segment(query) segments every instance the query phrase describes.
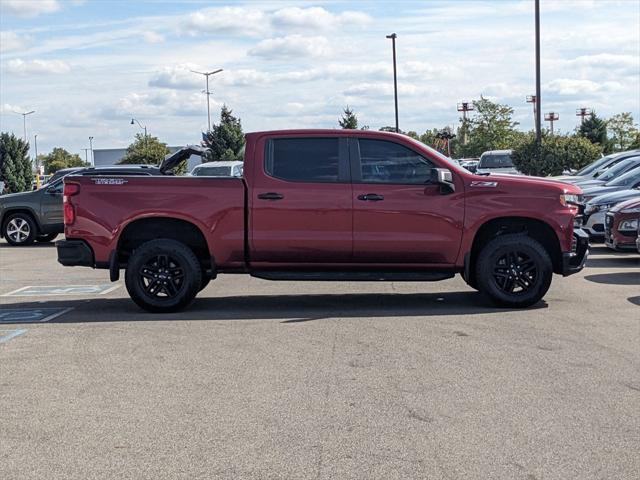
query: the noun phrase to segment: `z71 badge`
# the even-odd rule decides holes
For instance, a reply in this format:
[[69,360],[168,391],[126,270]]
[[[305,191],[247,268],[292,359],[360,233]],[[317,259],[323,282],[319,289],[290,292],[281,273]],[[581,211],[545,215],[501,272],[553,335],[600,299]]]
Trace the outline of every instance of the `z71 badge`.
[[128,183],[128,180],[120,178],[92,178],[93,182],[97,185],[122,185]]

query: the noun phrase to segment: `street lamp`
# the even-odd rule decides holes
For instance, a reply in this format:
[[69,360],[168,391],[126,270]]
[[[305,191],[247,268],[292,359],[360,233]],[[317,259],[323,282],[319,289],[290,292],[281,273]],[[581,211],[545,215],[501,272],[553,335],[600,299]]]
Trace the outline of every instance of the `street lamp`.
[[526,97],[526,101],[527,103],[531,103],[533,104],[534,122],[534,130],[536,127],[537,123],[537,110],[536,106],[537,102],[537,96],[535,95],[527,95]]
[[[536,113],[541,111],[541,77],[540,54],[540,4],[539,0],[535,0],[535,60],[536,82],[535,109]],[[537,158],[539,158],[542,141],[541,122],[540,115],[536,114],[535,122],[536,132]]]
[[142,125],[137,119],[133,118],[132,118],[130,123],[131,125],[135,125],[137,123],[140,128],[144,130],[145,148],[148,146],[147,129],[146,125]]
[[467,102],[462,102],[457,104],[457,111],[462,112],[463,116],[463,127],[462,131],[463,135],[463,144],[466,145],[467,141],[466,129],[467,113],[469,111],[473,111],[475,107],[474,107],[473,103]]
[[91,163],[94,167],[95,165],[95,163],[93,149],[93,144],[92,144],[94,136],[89,136],[90,147],[91,153]]
[[36,171],[39,167],[38,161],[37,142],[37,134],[35,134],[34,137],[34,143],[35,157],[35,161]]
[[24,142],[27,143],[26,123],[26,116],[35,113],[35,109],[31,111],[25,112],[24,113],[15,111],[13,112],[15,113],[23,116],[23,128]]
[[208,132],[212,131],[211,130],[210,105],[210,97],[211,93],[209,90],[209,76],[219,73],[223,71],[223,69],[213,70],[215,71],[206,72],[202,72],[191,70],[191,72],[205,76],[206,80],[206,90],[202,93],[206,93],[207,102]]
[[559,118],[559,114],[555,112],[549,112],[544,115],[544,117],[545,121],[549,121],[550,123],[550,130],[552,136],[554,132],[553,123],[553,122],[558,120]]
[[397,79],[396,56],[396,40],[397,36],[395,32],[385,37],[392,40],[393,61],[394,81],[394,90],[395,112],[395,128],[397,134],[399,132],[398,109]]

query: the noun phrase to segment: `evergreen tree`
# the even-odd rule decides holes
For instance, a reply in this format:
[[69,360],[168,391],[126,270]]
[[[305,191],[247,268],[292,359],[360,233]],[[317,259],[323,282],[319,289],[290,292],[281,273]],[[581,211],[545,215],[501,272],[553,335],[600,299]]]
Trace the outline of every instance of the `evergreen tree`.
[[609,141],[607,135],[607,125],[606,121],[598,117],[594,111],[591,116],[587,117],[577,130],[578,135],[587,139],[595,145],[599,145],[604,151],[608,151],[609,147]]
[[342,129],[358,129],[358,121],[357,117],[354,112],[350,109],[348,104],[344,110],[343,109],[344,115],[337,121]]
[[162,142],[156,137],[140,134],[136,134],[135,141],[128,147],[125,155],[119,164],[144,164],[159,165],[170,151],[166,144]]
[[63,148],[57,147],[52,150],[52,152],[46,155],[38,155],[38,159],[45,169],[45,174],[52,174],[61,169],[75,167],[89,166],[88,164],[82,160],[78,154],[71,154]]
[[5,183],[5,189],[7,193],[15,193],[28,190],[31,190],[34,177],[31,161],[28,156],[29,144],[12,134],[6,133],[0,134],[0,180]]
[[210,148],[212,152],[212,157],[214,161],[226,161],[243,160],[245,139],[241,124],[241,120],[233,115],[231,110],[225,105],[222,106],[220,117],[220,124],[214,125],[212,130],[203,135],[203,141],[206,147]]

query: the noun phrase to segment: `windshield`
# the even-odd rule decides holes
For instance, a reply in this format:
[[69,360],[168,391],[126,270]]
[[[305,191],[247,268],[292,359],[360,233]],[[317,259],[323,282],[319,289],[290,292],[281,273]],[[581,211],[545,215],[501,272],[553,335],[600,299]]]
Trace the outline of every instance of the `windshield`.
[[617,156],[617,155],[609,155],[601,158],[586,166],[574,174],[577,176],[586,176],[592,174],[604,164]]
[[598,177],[598,180],[602,180],[606,182],[614,179],[620,175],[632,169],[636,166],[640,165],[640,157],[635,157],[625,160],[624,160],[607,170],[603,174]]
[[605,184],[605,186],[625,186],[629,187],[633,186],[640,181],[640,168],[637,167],[632,170],[617,178]]
[[214,176],[218,177],[223,176],[231,176],[231,167],[227,166],[214,166],[210,167],[202,167],[198,168],[193,171],[192,175],[197,176]]
[[481,168],[508,168],[513,167],[512,159],[510,154],[490,154],[488,155],[483,155],[480,160],[478,167]]

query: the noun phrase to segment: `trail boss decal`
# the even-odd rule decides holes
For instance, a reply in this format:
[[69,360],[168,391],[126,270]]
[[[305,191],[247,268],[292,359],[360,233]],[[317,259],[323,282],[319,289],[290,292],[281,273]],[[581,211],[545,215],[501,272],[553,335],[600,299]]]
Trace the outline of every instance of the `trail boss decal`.
[[122,185],[128,183],[128,180],[120,178],[94,178],[92,179],[95,185]]
[[492,188],[493,187],[497,187],[498,183],[494,181],[473,181],[470,183],[470,187],[488,187]]

